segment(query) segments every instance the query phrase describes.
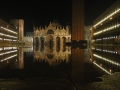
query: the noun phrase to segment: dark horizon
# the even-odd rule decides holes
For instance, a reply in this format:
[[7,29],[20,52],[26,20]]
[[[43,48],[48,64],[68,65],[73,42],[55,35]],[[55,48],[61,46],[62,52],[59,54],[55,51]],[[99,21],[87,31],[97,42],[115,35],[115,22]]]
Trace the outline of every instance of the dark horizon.
[[[52,1],[54,0],[46,1],[48,0],[40,1],[36,0],[32,1],[17,0],[17,1],[12,0],[6,1],[8,0],[3,0],[5,1],[0,1],[3,3],[0,6],[0,12],[1,10],[0,18],[8,22],[11,20],[9,19],[24,19],[25,25],[25,31],[34,31],[32,30],[33,22],[33,20],[36,26],[45,25],[46,21],[49,23],[50,22],[56,19],[60,22],[60,24],[64,26],[68,23],[71,25],[72,19],[72,0],[68,1],[70,2],[64,0]],[[92,22],[101,14],[108,8],[117,0],[105,0],[104,2],[93,0],[85,0],[84,3],[84,9],[85,21],[85,25],[92,25]],[[6,4],[6,8],[5,6]],[[102,4],[102,8],[101,6]]]

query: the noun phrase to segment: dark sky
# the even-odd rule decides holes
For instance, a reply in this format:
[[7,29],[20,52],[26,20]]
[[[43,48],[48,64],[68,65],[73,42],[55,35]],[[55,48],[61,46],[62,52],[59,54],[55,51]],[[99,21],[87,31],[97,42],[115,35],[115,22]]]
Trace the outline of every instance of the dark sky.
[[[32,31],[33,20],[35,23],[35,25],[40,26],[38,25],[43,25],[47,22],[48,23],[53,20],[57,19],[62,25],[66,25],[66,23],[71,23],[72,17],[71,19],[72,13],[72,0],[1,0],[0,3],[0,18],[8,22],[11,20],[9,19],[24,19],[25,25],[25,30],[28,31]],[[117,0],[85,0],[85,19],[85,25],[91,25],[93,21],[94,20],[101,14]]]

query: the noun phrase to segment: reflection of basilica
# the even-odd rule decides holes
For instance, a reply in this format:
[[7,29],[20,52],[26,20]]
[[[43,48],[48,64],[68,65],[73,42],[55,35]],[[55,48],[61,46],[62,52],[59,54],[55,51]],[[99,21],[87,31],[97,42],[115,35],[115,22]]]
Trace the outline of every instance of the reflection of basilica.
[[51,66],[55,66],[59,65],[63,63],[68,63],[69,61],[70,56],[71,58],[71,47],[65,46],[61,46],[61,49],[58,51],[59,50],[54,47],[51,48],[47,46],[44,46],[44,47],[40,45],[41,46],[35,47],[37,46],[34,46],[34,50],[33,51],[33,47],[26,48],[22,47],[16,47],[12,46],[6,47],[0,47],[0,69],[10,64],[11,63],[13,64],[10,67],[13,69],[23,69],[25,65],[24,66],[25,58],[24,53],[26,53],[25,55],[27,55],[31,54],[30,56],[31,58],[31,56],[35,58],[34,59],[33,63],[37,62],[36,61],[40,63],[44,62],[49,64]]
[[37,60],[44,61],[50,64],[51,65],[56,65],[62,62],[63,61],[68,62],[69,55],[71,54],[71,48],[64,45],[67,42],[71,42],[70,26],[68,25],[67,24],[65,28],[61,26],[57,20],[52,21],[54,22],[49,22],[51,23],[47,26],[38,28],[34,28],[34,33],[33,37],[34,43],[33,41],[34,45],[34,59]]
[[36,60],[41,62],[44,61],[47,63],[49,63],[50,67],[52,65],[57,65],[61,63],[61,62],[65,62],[68,63],[69,61],[69,60],[71,53],[71,47],[65,46],[62,45],[60,50],[56,49],[56,47],[52,47],[46,46],[46,47],[39,45],[41,46],[34,46],[34,58],[35,62]]
[[37,44],[54,45],[52,44],[56,45],[63,44],[67,42],[71,42],[70,28],[69,25],[65,25],[67,26],[65,28],[60,25],[58,21],[53,21],[52,23],[51,21],[49,25],[44,27],[45,28],[42,27],[38,28],[34,28],[34,33],[33,37],[34,41],[34,44],[39,45]]

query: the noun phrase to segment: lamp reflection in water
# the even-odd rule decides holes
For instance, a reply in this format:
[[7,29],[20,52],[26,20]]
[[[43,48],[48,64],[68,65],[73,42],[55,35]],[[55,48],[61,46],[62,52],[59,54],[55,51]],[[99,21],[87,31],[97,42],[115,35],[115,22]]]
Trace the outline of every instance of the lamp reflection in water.
[[7,46],[9,47],[5,46],[4,47],[0,47],[0,68],[7,67],[5,66],[10,65],[10,68],[13,69],[23,69],[24,67],[24,52],[33,52],[32,48],[26,48],[14,46]]
[[101,69],[102,72],[100,73],[105,74],[113,75],[115,72],[120,72],[120,63],[119,59],[120,57],[119,53],[120,47],[116,47],[106,46],[94,46],[94,50],[92,47],[91,52],[91,63],[92,61],[94,66],[95,65],[97,69],[98,67],[99,72]]
[[16,60],[17,60],[17,55],[18,57],[17,51],[17,47],[14,47],[10,46],[6,47],[2,46],[4,47],[0,47],[0,68],[3,68],[12,63]]

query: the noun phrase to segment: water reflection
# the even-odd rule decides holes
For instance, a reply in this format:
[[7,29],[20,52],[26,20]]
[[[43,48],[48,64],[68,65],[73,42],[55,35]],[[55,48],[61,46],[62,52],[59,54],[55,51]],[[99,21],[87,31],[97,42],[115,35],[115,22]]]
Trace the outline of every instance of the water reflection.
[[17,47],[0,47],[0,69],[12,63],[13,62],[18,60],[17,55],[18,57],[18,51],[17,53],[18,49]]
[[91,59],[90,59],[97,68],[99,68],[99,72],[102,71],[101,73],[107,74],[111,74],[110,75],[115,73],[116,72],[120,71],[120,63],[119,59],[120,57],[119,53],[120,47],[115,47],[111,46],[107,47],[109,46],[92,46],[91,55]]
[[120,70],[120,60],[119,62],[120,54],[120,47],[116,47],[100,46],[94,46],[78,47],[74,47],[63,45],[36,45],[38,46],[26,47],[17,47],[13,46],[5,47],[0,47],[0,77],[5,78],[31,78],[36,77],[55,78],[63,78],[69,81],[74,86],[72,87],[77,87],[77,86],[96,81],[100,81],[101,80],[97,78],[100,76],[106,74],[112,75],[116,72],[119,72]]
[[78,83],[79,81],[79,83],[83,83],[84,81],[84,61],[85,57],[84,53],[84,49],[72,49],[72,80]]
[[[62,62],[70,63],[69,62],[69,58],[71,54],[71,47],[65,46],[61,46],[60,49],[55,49],[57,48],[57,46],[54,46],[54,47],[50,45],[48,45],[44,46],[44,49],[42,45],[40,45],[36,47],[35,45],[34,48],[35,48],[33,52],[34,52],[34,61],[43,61],[47,62],[50,66],[53,65],[57,65],[61,63]],[[37,51],[36,49],[37,47]],[[59,48],[59,45],[58,47]],[[40,48],[42,49],[39,49]]]

